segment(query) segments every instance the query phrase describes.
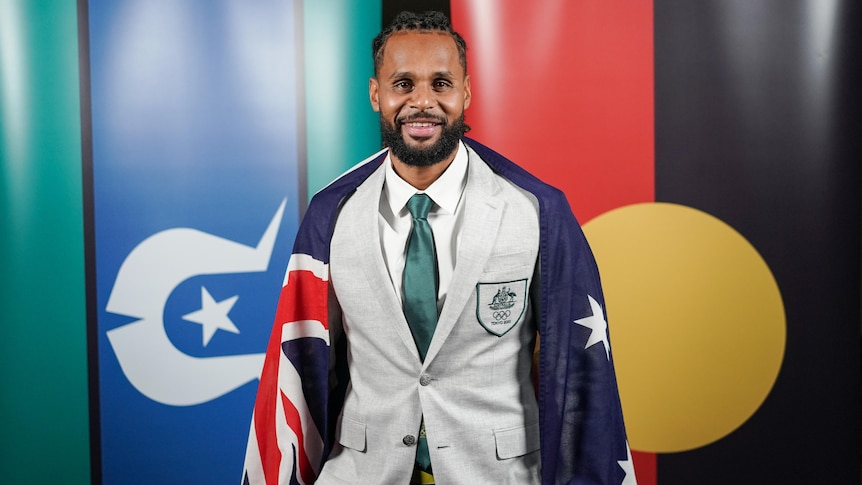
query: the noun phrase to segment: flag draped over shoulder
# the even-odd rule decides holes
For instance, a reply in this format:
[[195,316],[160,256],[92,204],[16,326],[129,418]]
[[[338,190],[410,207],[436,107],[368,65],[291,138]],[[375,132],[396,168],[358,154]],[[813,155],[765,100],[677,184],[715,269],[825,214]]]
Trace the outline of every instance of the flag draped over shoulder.
[[339,205],[380,165],[385,155],[381,154],[362,163],[356,169],[341,177],[314,196],[299,228],[276,311],[275,321],[267,349],[254,410],[246,455],[243,482],[250,485],[265,484],[310,484],[314,482],[330,449],[334,422],[330,415],[330,394],[329,373],[330,345],[328,325],[329,259],[329,245]]
[[625,430],[610,346],[604,309],[604,299],[595,260],[583,233],[562,192],[544,183],[492,150],[475,142],[467,142],[493,170],[536,197],[539,204],[540,238],[540,283],[539,326],[540,340],[538,401],[540,414],[542,474],[544,484],[634,484],[635,480]]
[[[541,301],[538,305],[540,342],[538,400],[540,413],[542,476],[543,484],[635,484],[616,383],[604,309],[604,300],[594,258],[562,192],[545,184],[499,154],[472,140],[464,139],[494,171],[535,196],[539,204],[540,233]],[[278,306],[256,400],[246,456],[243,484],[313,484],[331,449],[335,421],[343,396],[331,391],[330,372],[330,342],[327,322],[329,287],[329,244],[340,204],[380,165],[386,154],[381,152],[356,167],[314,196],[298,232]]]

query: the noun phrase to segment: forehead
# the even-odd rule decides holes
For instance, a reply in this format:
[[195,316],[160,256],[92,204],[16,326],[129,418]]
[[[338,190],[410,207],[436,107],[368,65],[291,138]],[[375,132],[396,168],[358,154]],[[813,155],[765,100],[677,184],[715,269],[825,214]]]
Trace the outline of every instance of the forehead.
[[464,72],[460,64],[458,50],[454,40],[449,34],[437,32],[397,32],[390,36],[383,49],[383,60],[380,71],[381,78],[396,72],[401,73],[406,72],[418,74],[429,72],[450,72],[456,76],[463,76]]

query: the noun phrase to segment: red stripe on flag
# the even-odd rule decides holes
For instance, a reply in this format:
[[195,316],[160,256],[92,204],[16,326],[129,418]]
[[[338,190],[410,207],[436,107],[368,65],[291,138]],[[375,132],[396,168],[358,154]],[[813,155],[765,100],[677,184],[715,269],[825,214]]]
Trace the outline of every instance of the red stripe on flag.
[[278,372],[281,343],[281,325],[275,325],[267,347],[264,364],[261,375],[258,393],[254,408],[254,420],[257,443],[265,479],[267,485],[277,485],[282,455],[279,448],[275,422],[278,387]]
[[[296,270],[289,272],[287,284],[283,287],[276,311],[275,322],[281,324],[302,320],[319,320],[328,330],[327,309],[328,282],[319,278],[312,271]],[[285,291],[290,287],[294,289],[290,291]],[[281,338],[280,327],[278,337]]]
[[[328,329],[326,299],[328,282],[320,279],[313,272],[297,270],[288,273],[288,282],[282,289],[276,312],[275,322],[267,349],[254,411],[255,428],[260,456],[267,485],[277,484],[282,456],[279,446],[275,420],[277,416],[276,405],[280,395],[284,404],[285,399],[278,386],[279,363],[281,358],[282,326],[298,320],[318,320]],[[302,429],[301,424],[291,425],[300,440],[299,460],[300,472],[304,478],[314,475],[302,443]],[[291,413],[299,419],[296,409],[291,402],[289,408],[285,404],[285,413]]]
[[306,452],[305,447],[305,442],[301,418],[297,409],[286,395],[282,393],[281,396],[286,421],[288,425],[293,431],[297,438],[297,461],[299,474],[305,483],[310,484],[314,482],[316,476]]

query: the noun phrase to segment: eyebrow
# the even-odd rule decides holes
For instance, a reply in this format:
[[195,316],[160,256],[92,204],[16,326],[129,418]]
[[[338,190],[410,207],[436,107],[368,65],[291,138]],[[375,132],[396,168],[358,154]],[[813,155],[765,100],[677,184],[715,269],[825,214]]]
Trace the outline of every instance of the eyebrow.
[[[399,71],[394,73],[388,78],[391,79],[414,78],[414,73],[407,71]],[[455,78],[454,74],[450,71],[446,70],[447,71],[440,71],[433,73],[432,78],[436,79],[439,78],[453,79]]]

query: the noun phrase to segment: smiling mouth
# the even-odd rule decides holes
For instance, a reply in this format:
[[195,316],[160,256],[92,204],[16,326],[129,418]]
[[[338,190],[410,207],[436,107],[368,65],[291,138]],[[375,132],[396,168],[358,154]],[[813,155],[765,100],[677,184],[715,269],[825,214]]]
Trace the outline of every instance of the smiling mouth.
[[403,134],[415,139],[426,139],[432,137],[440,131],[441,123],[432,121],[409,121],[401,123],[401,130]]

